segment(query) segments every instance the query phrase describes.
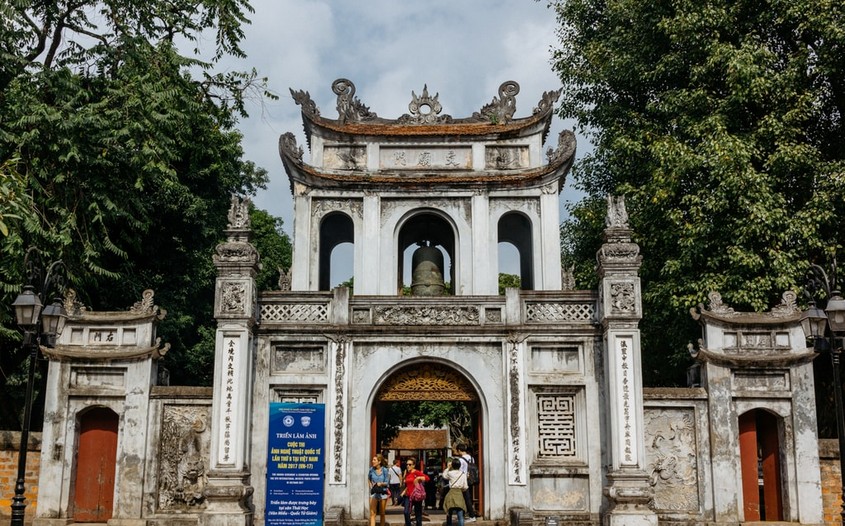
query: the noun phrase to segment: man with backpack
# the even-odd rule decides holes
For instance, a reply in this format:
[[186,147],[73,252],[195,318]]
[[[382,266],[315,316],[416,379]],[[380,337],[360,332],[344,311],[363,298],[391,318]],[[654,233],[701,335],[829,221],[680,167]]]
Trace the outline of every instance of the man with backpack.
[[461,471],[467,474],[467,479],[468,487],[463,493],[467,511],[465,522],[475,522],[477,516],[473,504],[473,486],[478,484],[479,473],[477,465],[471,455],[467,451],[466,444],[460,443],[456,447],[457,456],[461,462]]

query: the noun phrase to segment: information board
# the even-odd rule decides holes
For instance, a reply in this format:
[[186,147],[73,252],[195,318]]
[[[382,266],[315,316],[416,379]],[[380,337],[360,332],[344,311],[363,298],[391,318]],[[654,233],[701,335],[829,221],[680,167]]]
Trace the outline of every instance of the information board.
[[270,403],[265,526],[320,526],[323,521],[324,455],[325,434],[325,404]]

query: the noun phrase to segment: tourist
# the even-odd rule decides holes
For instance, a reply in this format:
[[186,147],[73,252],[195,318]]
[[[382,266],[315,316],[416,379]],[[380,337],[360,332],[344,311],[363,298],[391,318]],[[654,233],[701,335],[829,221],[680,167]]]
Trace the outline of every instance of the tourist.
[[390,477],[386,459],[381,454],[377,454],[372,458],[368,478],[370,490],[370,511],[369,526],[375,526],[376,513],[380,514],[380,526],[385,526],[386,522],[385,513],[389,490],[389,481]]
[[399,495],[402,475],[401,459],[395,458],[393,467],[391,465],[389,476],[389,485],[391,493],[392,503],[395,506],[401,500]]
[[424,473],[416,468],[416,463],[414,458],[408,458],[406,462],[406,467],[404,479],[405,483],[404,498],[404,508],[405,526],[411,526],[411,509],[412,505],[415,514],[416,526],[422,526],[423,514],[422,509],[423,505],[423,501],[412,502],[410,497],[416,483],[417,484],[423,484],[428,480],[428,476]]
[[443,472],[442,478],[448,482],[449,489],[444,499],[442,508],[447,514],[446,526],[452,526],[452,513],[455,512],[457,516],[457,526],[464,526],[464,515],[466,511],[466,502],[463,494],[468,488],[466,473],[461,470],[462,464],[460,458],[453,458],[451,462],[450,468]]
[[[476,462],[468,452],[465,444],[459,443],[456,447],[456,451],[461,464],[460,468],[463,473],[467,474],[469,464]],[[476,514],[473,505],[472,487],[468,486],[463,492],[467,513],[466,522],[476,522]]]
[[426,494],[425,509],[437,509],[436,505],[437,503],[438,480],[443,469],[440,459],[436,457],[428,458],[428,462],[426,467],[423,471],[429,477],[425,484],[426,490]]

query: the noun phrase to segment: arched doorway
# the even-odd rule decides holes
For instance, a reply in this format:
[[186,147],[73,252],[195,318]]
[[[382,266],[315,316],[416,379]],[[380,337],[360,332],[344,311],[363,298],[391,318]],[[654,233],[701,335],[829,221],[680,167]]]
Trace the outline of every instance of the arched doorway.
[[744,521],[783,521],[783,504],[780,450],[780,434],[777,416],[763,409],[754,409],[739,416],[740,448],[743,498]]
[[[372,454],[388,447],[396,436],[394,422],[409,421],[403,417],[414,412],[430,414],[429,422],[438,421],[438,411],[454,411],[446,421],[448,444],[453,449],[459,441],[465,443],[478,464],[480,473],[484,472],[484,456],[482,446],[482,414],[478,393],[466,376],[447,364],[435,362],[414,362],[398,369],[387,378],[377,392],[371,414],[371,444]],[[484,508],[484,485],[482,476],[478,485],[473,487],[475,508],[479,514]],[[428,443],[414,449],[423,452],[433,451],[432,444]],[[439,455],[439,462],[445,462],[445,455]],[[423,454],[423,460],[430,460]]]
[[114,497],[115,469],[116,462],[119,416],[113,410],[103,407],[94,407],[79,415],[79,437],[74,488],[74,521],[79,522],[106,523],[112,516]]

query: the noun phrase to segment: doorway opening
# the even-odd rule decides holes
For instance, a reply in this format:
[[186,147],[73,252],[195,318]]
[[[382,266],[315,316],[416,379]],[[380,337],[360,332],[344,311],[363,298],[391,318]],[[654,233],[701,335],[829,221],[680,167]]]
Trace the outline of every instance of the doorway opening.
[[74,522],[106,523],[112,517],[114,500],[114,490],[119,417],[113,410],[103,407],[94,407],[79,414],[79,432],[74,489]]
[[745,521],[783,521],[783,505],[780,448],[779,418],[766,410],[755,409],[745,413],[739,417],[740,447],[743,499]]
[[[475,388],[461,372],[443,363],[431,362],[416,362],[402,367],[389,376],[378,391],[371,412],[371,453],[384,452],[392,465],[393,460],[415,457],[429,476],[436,474],[426,491],[433,497],[432,507],[440,502],[440,490],[434,485],[459,444],[463,443],[478,465],[480,473],[484,474],[484,456],[482,448],[482,413],[478,394]],[[484,508],[483,475],[478,485],[472,486],[474,507],[479,516]]]

